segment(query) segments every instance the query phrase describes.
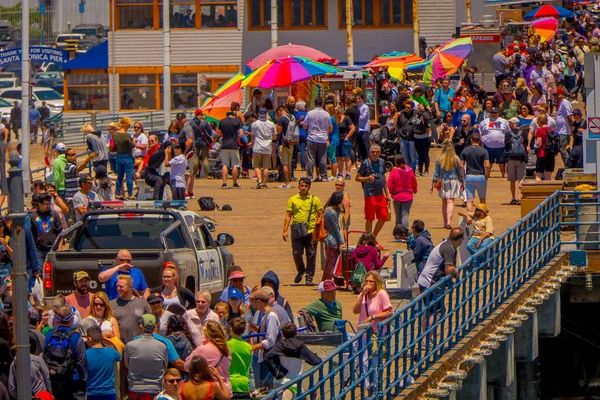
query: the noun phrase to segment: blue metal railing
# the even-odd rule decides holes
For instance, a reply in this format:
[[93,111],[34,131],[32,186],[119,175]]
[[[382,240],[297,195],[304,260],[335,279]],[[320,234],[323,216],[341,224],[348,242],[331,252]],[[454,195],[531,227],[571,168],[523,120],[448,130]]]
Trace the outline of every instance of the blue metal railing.
[[[361,331],[343,344],[320,364],[272,391],[265,399],[279,399],[287,389],[294,391],[297,399],[340,399],[346,396],[370,399],[392,399],[438,361],[475,327],[494,312],[560,252],[566,246],[593,246],[600,249],[600,222],[596,222],[600,213],[599,192],[556,192],[487,246],[471,256],[459,268],[459,279],[453,280],[449,274],[379,325],[376,340],[371,339],[371,329]],[[569,230],[573,229],[574,240],[568,240]]]

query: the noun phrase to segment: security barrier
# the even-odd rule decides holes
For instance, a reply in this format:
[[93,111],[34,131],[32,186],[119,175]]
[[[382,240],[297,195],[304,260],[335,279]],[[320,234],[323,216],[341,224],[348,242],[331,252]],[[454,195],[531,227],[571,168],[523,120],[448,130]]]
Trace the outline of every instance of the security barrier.
[[[376,341],[371,340],[371,328],[361,331],[342,345],[315,367],[277,388],[267,395],[265,399],[283,398],[287,390],[293,393],[296,399],[392,399],[438,361],[476,326],[493,313],[561,251],[592,246],[600,247],[598,217],[600,213],[599,192],[555,192],[526,216],[484,248],[467,259],[458,269],[460,273],[459,279],[453,280],[451,275],[446,276],[378,326]],[[565,220],[568,213],[572,220]],[[576,232],[567,233],[570,228]]]

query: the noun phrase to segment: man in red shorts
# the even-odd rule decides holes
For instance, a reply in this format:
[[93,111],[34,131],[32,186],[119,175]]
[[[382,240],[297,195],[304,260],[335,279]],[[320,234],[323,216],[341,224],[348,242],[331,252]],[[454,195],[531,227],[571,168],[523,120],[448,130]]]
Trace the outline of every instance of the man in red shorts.
[[[370,148],[369,158],[363,161],[360,166],[355,181],[362,183],[364,194],[364,208],[366,224],[365,225],[365,231],[374,233],[375,238],[383,227],[388,218],[388,203],[392,200],[388,190],[387,180],[384,162],[380,157],[381,149],[379,145],[374,144]],[[377,221],[374,231],[372,225],[375,218]]]

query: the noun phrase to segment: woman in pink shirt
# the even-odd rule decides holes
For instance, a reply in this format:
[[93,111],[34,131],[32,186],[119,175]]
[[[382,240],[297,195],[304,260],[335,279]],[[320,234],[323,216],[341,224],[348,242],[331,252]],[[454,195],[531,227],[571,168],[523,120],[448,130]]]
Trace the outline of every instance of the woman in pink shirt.
[[231,353],[227,343],[226,334],[220,323],[213,321],[208,321],[204,328],[204,335],[205,339],[203,343],[197,347],[192,352],[187,358],[184,365],[184,369],[189,372],[190,363],[194,357],[201,356],[206,360],[209,366],[216,369],[231,393],[231,387],[229,369],[231,362]]
[[380,275],[375,271],[371,271],[366,274],[362,290],[357,299],[353,307],[353,314],[359,314],[359,324],[372,323],[373,333],[377,333],[377,324],[389,318],[392,314],[392,305],[389,295],[385,289],[384,282]]
[[413,170],[407,166],[403,155],[397,155],[395,158],[395,167],[390,173],[388,180],[388,187],[393,199],[394,210],[396,216],[395,225],[401,224],[407,227],[409,226],[409,217],[410,211],[413,201],[413,197],[418,191],[416,178]]

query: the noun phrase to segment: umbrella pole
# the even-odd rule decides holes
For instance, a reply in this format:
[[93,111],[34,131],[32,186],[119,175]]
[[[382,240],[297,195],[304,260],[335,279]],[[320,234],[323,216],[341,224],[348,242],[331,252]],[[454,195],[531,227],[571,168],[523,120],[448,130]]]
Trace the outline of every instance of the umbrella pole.
[[271,0],[271,48],[275,48],[278,47],[278,19],[277,0]]
[[349,0],[346,0],[345,4],[346,20],[346,29],[347,51],[347,62],[348,66],[354,66],[353,36],[352,28],[353,18],[353,1]]

